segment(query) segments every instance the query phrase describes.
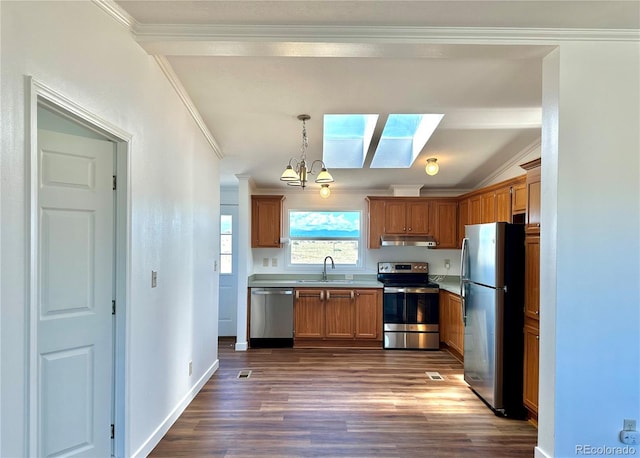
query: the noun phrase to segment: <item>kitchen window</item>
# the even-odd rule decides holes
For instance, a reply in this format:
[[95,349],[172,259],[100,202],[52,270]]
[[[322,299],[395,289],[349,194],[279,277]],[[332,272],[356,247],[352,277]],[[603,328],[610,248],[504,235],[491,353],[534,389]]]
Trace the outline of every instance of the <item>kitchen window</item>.
[[337,266],[348,267],[360,267],[362,258],[361,251],[362,247],[361,238],[361,211],[309,211],[289,210],[289,265],[298,267],[322,265],[326,256],[331,256]]
[[232,215],[221,215],[220,226],[220,274],[233,274],[233,265],[232,261],[233,257],[232,246],[232,236],[233,238],[232,229],[233,225],[232,223]]

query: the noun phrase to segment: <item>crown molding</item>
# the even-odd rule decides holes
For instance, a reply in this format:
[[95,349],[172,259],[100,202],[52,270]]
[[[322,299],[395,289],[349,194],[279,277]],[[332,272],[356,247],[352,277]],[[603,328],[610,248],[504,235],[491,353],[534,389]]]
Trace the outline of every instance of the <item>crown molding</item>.
[[537,139],[528,145],[520,151],[513,157],[490,175],[480,182],[478,184],[475,189],[482,188],[493,182],[495,179],[507,170],[512,167],[520,164],[526,156],[527,156],[535,150],[541,148],[541,140]]
[[132,16],[113,0],[92,0],[96,6],[100,8],[110,16],[110,17],[133,33],[134,30],[141,25]]
[[[155,55],[154,57],[160,68],[176,92],[208,143],[215,154],[219,159],[223,159],[224,155],[216,141],[206,125],[199,112],[176,74],[167,59],[163,56]],[[126,28],[133,34],[135,29],[142,25],[138,22],[113,0],[93,0],[94,4],[105,12],[118,23]]]
[[465,44],[515,44],[555,44],[565,41],[640,41],[640,29],[534,28],[470,27],[408,27],[386,26],[324,26],[310,25],[304,26],[282,25],[222,25],[200,24],[185,25],[169,24],[146,24],[136,23],[133,33],[140,43],[158,41],[162,42],[171,41],[183,42],[198,41],[258,41],[348,43],[380,43],[415,44],[435,42]]
[[155,59],[162,71],[169,81],[205,138],[208,143],[215,154],[219,159],[223,159],[224,155],[193,102],[184,88],[181,82],[168,61],[164,56],[154,56]]

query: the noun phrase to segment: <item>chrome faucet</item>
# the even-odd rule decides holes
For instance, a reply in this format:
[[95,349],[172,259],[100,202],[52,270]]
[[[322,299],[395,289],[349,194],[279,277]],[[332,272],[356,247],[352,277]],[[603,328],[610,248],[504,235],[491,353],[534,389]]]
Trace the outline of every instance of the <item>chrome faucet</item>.
[[326,256],[324,260],[323,264],[322,281],[327,281],[327,274],[326,270],[327,266],[327,259],[330,259],[331,261],[331,268],[335,270],[335,266],[333,258],[330,256]]

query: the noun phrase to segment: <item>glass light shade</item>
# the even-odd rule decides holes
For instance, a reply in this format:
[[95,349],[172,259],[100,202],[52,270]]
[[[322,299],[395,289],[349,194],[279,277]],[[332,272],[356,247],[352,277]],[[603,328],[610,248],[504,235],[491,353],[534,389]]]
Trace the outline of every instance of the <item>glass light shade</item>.
[[334,180],[330,173],[328,172],[326,168],[322,168],[317,177],[315,181],[317,183],[329,183],[334,182]]
[[435,158],[429,158],[426,165],[425,170],[428,175],[432,176],[437,174],[439,170],[439,166],[436,161],[438,160]]
[[280,180],[289,182],[290,181],[294,181],[299,180],[299,177],[297,173],[292,167],[291,165],[288,165],[285,169],[280,178]]
[[330,189],[328,184],[322,184],[320,190],[320,196],[325,199],[329,197],[331,193]]

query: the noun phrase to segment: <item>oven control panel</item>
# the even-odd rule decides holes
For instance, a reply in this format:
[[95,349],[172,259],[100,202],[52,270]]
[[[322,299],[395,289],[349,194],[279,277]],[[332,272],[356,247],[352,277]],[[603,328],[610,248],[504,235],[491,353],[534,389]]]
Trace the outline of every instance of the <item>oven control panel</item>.
[[424,262],[378,262],[378,273],[392,273],[396,274],[409,273],[428,273],[428,263]]

